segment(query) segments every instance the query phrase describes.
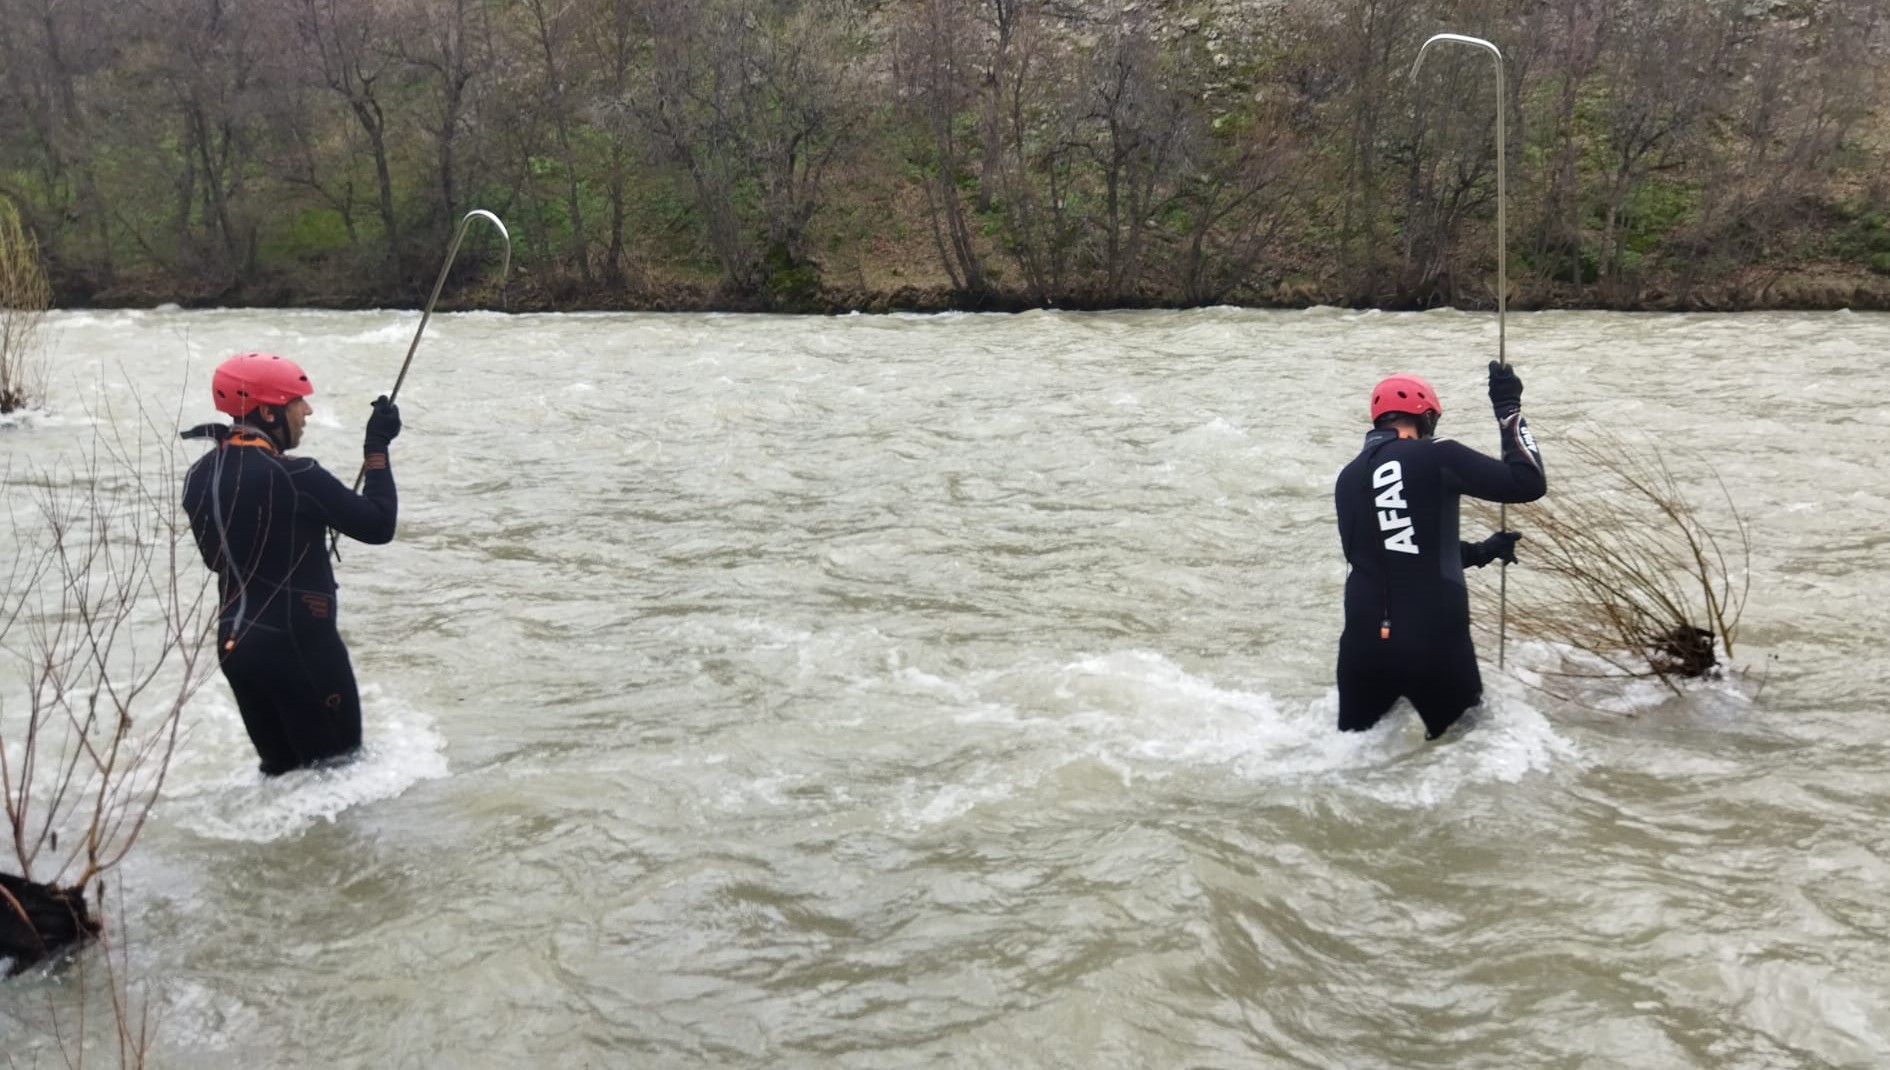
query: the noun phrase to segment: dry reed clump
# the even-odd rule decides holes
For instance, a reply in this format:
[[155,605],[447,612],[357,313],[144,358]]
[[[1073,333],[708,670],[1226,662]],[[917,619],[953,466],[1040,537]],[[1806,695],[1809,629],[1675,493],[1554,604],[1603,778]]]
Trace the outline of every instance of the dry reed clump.
[[[1582,665],[1563,668],[1563,675],[1654,678],[1676,691],[1681,680],[1718,675],[1732,654],[1750,583],[1750,530],[1724,481],[1703,462],[1708,474],[1686,486],[1654,443],[1637,444],[1600,428],[1583,428],[1561,439],[1547,497],[1512,516],[1512,527],[1525,533],[1518,554],[1524,570],[1510,585],[1508,628],[1512,636],[1562,644],[1588,655]],[[1492,585],[1478,585],[1479,620],[1486,627],[1497,619]],[[1702,497],[1715,507],[1711,523],[1701,514]],[[1479,506],[1475,514],[1494,523],[1494,510]]]
[[0,415],[19,410],[44,400],[44,350],[41,344],[40,329],[52,295],[38,253],[38,246],[11,204],[0,198]]

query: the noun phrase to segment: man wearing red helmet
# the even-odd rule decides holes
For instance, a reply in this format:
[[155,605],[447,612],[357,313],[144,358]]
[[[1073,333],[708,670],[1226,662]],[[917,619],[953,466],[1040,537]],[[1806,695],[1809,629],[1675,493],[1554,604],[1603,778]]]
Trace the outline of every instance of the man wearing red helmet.
[[1511,503],[1534,501],[1547,491],[1538,448],[1521,413],[1522,383],[1508,365],[1489,363],[1489,394],[1499,427],[1503,455],[1499,461],[1456,442],[1432,437],[1442,410],[1435,391],[1419,377],[1396,374],[1375,386],[1370,407],[1373,424],[1361,453],[1339,474],[1334,493],[1343,550],[1350,567],[1345,594],[1345,621],[1338,654],[1339,730],[1366,731],[1402,696],[1411,700],[1434,740],[1481,698],[1482,686],[1471,636],[1464,570],[1499,560],[1514,563],[1517,532],[1499,532],[1477,544],[1459,540],[1458,513],[1461,496]]
[[336,628],[336,584],[323,543],[329,528],[368,544],[388,543],[396,532],[397,500],[387,449],[402,427],[397,407],[384,396],[376,399],[365,429],[365,492],[358,495],[312,459],[287,455],[300,441],[313,388],[296,363],[272,354],[247,353],[223,361],[212,377],[215,408],[233,417],[231,425],[205,424],[185,432],[184,438],[214,438],[217,446],[191,466],[185,477],[183,501],[205,564],[217,575],[220,599],[217,643],[220,667],[234,694],[264,774],[274,775],[352,754],[361,743],[361,708],[348,652]]

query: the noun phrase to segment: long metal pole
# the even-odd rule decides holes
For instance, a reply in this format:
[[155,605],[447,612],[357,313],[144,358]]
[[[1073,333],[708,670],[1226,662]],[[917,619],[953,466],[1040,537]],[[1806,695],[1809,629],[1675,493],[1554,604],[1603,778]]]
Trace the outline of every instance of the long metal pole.
[[[1426,40],[1419,50],[1411,70],[1411,79],[1415,83],[1427,52],[1431,46],[1440,42],[1451,42],[1486,49],[1494,61],[1495,73],[1496,105],[1495,123],[1496,133],[1497,206],[1496,242],[1499,364],[1507,366],[1506,351],[1507,249],[1506,234],[1506,84],[1502,54],[1495,44],[1485,39],[1454,33],[1439,33]],[[1499,584],[1499,668],[1504,666],[1506,645],[1506,616],[1507,560],[1502,565]],[[1507,530],[1507,506],[1499,505],[1499,528]]]
[[[394,385],[387,395],[390,401],[397,399],[422,337],[454,263],[461,244],[472,221],[476,218],[484,219],[497,229],[504,243],[504,258],[500,274],[502,280],[508,275],[512,248],[509,232],[498,216],[484,209],[474,209],[465,214],[457,227],[416,331],[412,338]],[[354,490],[358,492],[362,486],[366,470],[365,459],[353,483]],[[331,552],[338,558],[338,533],[331,533]]]

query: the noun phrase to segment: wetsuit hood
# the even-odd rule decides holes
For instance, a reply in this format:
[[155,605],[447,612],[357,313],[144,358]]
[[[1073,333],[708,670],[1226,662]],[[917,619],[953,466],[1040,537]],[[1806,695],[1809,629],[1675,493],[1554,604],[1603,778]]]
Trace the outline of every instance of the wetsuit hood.
[[232,430],[230,425],[218,423],[205,423],[190,428],[180,432],[180,438],[186,440],[209,439],[221,444],[227,440]]
[[[260,427],[246,423],[225,424],[215,423],[206,423],[192,427],[181,432],[179,437],[185,440],[210,439],[221,445],[225,444],[236,434],[240,433],[264,439],[279,452],[283,452],[281,432],[272,428]],[[286,423],[279,421],[275,428],[286,428]]]

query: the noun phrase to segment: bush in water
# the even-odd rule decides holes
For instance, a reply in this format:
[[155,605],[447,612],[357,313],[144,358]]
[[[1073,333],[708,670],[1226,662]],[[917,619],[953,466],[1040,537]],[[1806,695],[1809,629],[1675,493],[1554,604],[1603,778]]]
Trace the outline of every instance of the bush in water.
[[9,671],[0,677],[0,789],[10,840],[0,839],[7,870],[0,900],[0,951],[15,972],[98,934],[102,928],[86,900],[135,843],[156,801],[176,746],[183,707],[215,663],[207,654],[214,609],[204,580],[179,578],[179,564],[194,566],[194,553],[177,500],[174,453],[160,448],[155,466],[117,441],[97,443],[71,472],[12,464],[6,470],[1,544],[15,548],[0,564],[0,652]]
[[[1514,636],[1565,644],[1598,660],[1604,674],[1657,679],[1674,689],[1680,679],[1714,675],[1733,653],[1740,615],[1749,589],[1750,531],[1724,482],[1703,460],[1707,475],[1692,485],[1717,487],[1725,537],[1709,526],[1656,445],[1636,445],[1600,428],[1580,428],[1558,438],[1548,496],[1512,515],[1511,526],[1526,535],[1519,551],[1527,570],[1511,583],[1507,625]],[[1484,604],[1477,615],[1481,627],[1490,628],[1497,619],[1496,605]],[[1474,585],[1480,600],[1494,602],[1493,584]],[[1494,526],[1495,510],[1479,506],[1475,512]],[[1576,673],[1594,676],[1592,667]]]

